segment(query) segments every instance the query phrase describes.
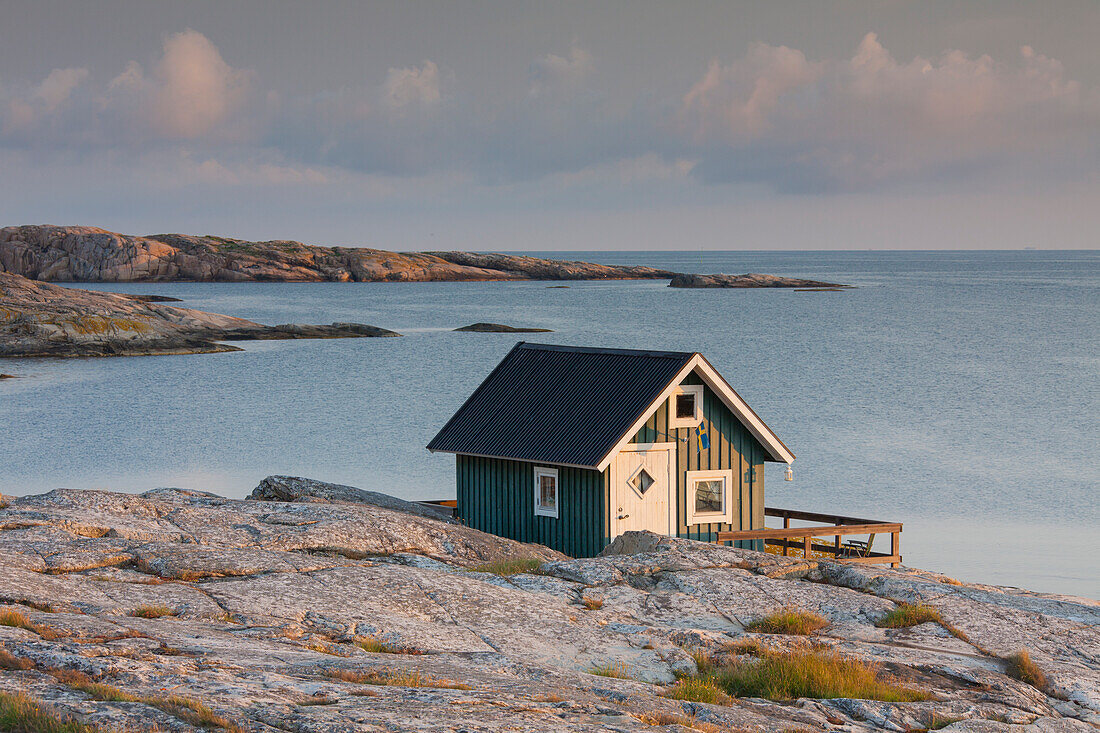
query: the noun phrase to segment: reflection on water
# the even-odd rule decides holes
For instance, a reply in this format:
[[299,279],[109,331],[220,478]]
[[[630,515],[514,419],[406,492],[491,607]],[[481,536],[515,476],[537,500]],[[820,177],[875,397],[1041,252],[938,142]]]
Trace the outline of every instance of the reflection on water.
[[[518,339],[573,344],[702,351],[796,453],[795,482],[785,483],[777,465],[766,470],[768,504],[906,522],[902,548],[907,562],[968,579],[1099,596],[1096,540],[1100,396],[1100,254],[1091,252],[933,253],[579,253],[578,259],[655,265],[695,272],[769,272],[855,283],[861,287],[845,293],[796,293],[785,290],[677,290],[658,282],[570,283],[570,288],[547,288],[545,283],[214,284],[194,283],[99,285],[96,289],[165,294],[185,299],[183,305],[272,323],[358,321],[398,330],[405,338],[243,343],[244,353],[104,359],[6,361],[2,370],[25,378],[0,382],[0,492],[19,495],[66,487],[142,490],[158,486],[183,486],[243,497],[268,473],[305,475],[419,499],[453,496],[453,458],[424,451],[426,442]],[[452,333],[449,329],[479,321],[552,328],[553,334]]]

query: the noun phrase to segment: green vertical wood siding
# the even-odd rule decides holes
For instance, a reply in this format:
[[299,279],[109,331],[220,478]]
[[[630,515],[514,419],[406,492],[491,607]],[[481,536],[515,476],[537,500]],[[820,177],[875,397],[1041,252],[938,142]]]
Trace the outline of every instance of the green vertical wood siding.
[[[458,455],[456,461],[458,516],[472,528],[521,541],[540,543],[574,557],[595,556],[608,542],[608,508],[609,472],[508,460]],[[534,469],[537,465],[557,468],[559,476],[559,518],[536,516],[534,512]]]
[[[594,470],[508,460],[458,455],[456,459],[458,515],[469,527],[525,542],[538,542],[575,557],[595,556],[609,541],[610,468],[601,473]],[[668,402],[663,403],[630,440],[634,443],[670,442],[676,445],[674,488],[676,512],[674,523],[676,536],[704,541],[714,541],[718,531],[762,528],[764,524],[764,448],[709,387],[704,387],[702,428],[709,438],[709,449],[700,448],[694,428],[668,429]],[[729,498],[733,503],[734,522],[687,525],[687,472],[698,470],[733,470],[733,483]],[[559,519],[534,515],[534,467],[546,465],[559,471]],[[702,380],[693,372],[682,384],[703,384]],[[760,542],[737,543],[755,549],[763,549]]]
[[[694,428],[669,429],[668,424],[668,401],[659,407],[632,439],[632,443],[672,442],[676,444],[676,470],[674,491],[676,499],[676,533],[679,537],[714,542],[717,532],[744,529],[756,529],[764,527],[764,448],[709,387],[704,387],[702,428],[709,440],[709,448],[701,449]],[[733,511],[734,523],[687,524],[687,472],[699,470],[733,470],[733,484],[730,497],[734,504]],[[693,372],[681,382],[686,385],[704,384]],[[755,550],[758,543],[744,543]]]

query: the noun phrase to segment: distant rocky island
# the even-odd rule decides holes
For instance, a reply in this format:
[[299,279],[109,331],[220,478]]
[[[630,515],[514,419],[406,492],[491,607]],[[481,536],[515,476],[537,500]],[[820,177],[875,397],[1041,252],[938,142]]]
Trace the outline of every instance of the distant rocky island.
[[850,286],[820,281],[785,277],[756,273],[747,273],[742,275],[719,274],[704,275],[686,274],[676,274],[671,280],[669,286],[676,288],[806,288],[830,290],[846,288]]
[[137,282],[194,281],[243,282],[253,281],[340,282],[375,282],[544,280],[665,279],[674,276],[675,272],[643,266],[614,266],[513,255],[458,252],[400,253],[369,248],[312,246],[293,241],[254,242],[222,237],[169,234],[142,236],[123,235],[90,226],[13,226],[0,229],[0,270],[39,280],[69,282]]
[[256,242],[210,235],[163,234],[143,236],[124,235],[93,227],[77,226],[28,225],[0,228],[0,270],[37,280],[58,282],[279,281],[310,282],[410,282],[433,281],[670,279],[671,287],[843,287],[838,284],[768,275],[688,275],[654,267],[609,265],[517,255],[443,251],[402,253],[359,247],[324,247],[283,240]]
[[395,332],[363,324],[339,323],[328,325],[307,325],[291,324],[267,326],[239,318],[161,304],[160,298],[116,294],[70,288],[28,279],[14,274],[0,272],[0,357],[25,356],[102,356],[209,353],[240,350],[217,341],[400,336]]
[[640,532],[626,533],[595,558],[571,559],[550,549],[484,534],[392,496],[298,478],[273,476],[263,480],[248,500],[232,500],[201,491],[165,488],[138,495],[61,489],[37,496],[0,498],[0,702],[70,725],[13,729],[105,733],[109,731],[480,731],[748,733],[820,732],[1089,733],[1100,720],[1100,604],[1081,598],[961,582],[936,572],[775,555]]

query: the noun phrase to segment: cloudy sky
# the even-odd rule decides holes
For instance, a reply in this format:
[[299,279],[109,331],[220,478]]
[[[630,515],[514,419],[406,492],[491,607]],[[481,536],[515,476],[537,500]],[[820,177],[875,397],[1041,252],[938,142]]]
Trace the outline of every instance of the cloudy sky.
[[0,0],[0,225],[31,223],[90,224],[128,233],[188,232],[399,249],[779,249],[1096,248],[1100,242],[1100,6],[1096,0],[988,1],[868,0],[737,2],[545,2],[394,2],[227,0],[223,2]]

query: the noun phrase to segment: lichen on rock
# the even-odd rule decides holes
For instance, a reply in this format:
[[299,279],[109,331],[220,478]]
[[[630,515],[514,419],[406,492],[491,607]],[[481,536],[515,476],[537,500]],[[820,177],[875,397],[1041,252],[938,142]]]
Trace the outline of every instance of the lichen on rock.
[[[244,730],[455,730],[640,731],[678,724],[698,729],[896,731],[935,727],[964,732],[1076,733],[1094,728],[1100,708],[1100,604],[1083,599],[988,586],[945,583],[937,573],[791,558],[644,533],[627,533],[596,558],[570,559],[544,547],[492,536],[434,516],[425,507],[374,492],[291,477],[269,477],[244,501],[199,491],[163,488],[136,495],[70,489],[11,499],[0,511],[0,692],[21,692],[65,715],[109,728],[190,730],[185,707],[150,705],[168,690]],[[754,664],[754,649],[780,654],[815,650],[857,660],[931,699],[906,702],[842,699],[771,700],[745,697],[711,703],[670,698],[674,683],[707,655],[734,655],[735,664]],[[749,621],[791,606],[822,615],[829,624],[807,636],[747,633]],[[902,602],[928,604],[966,639],[933,622],[882,629],[875,623]],[[1009,677],[1002,657],[1024,647],[1050,687],[1043,690]],[[113,702],[94,690],[115,689],[130,702]]]

